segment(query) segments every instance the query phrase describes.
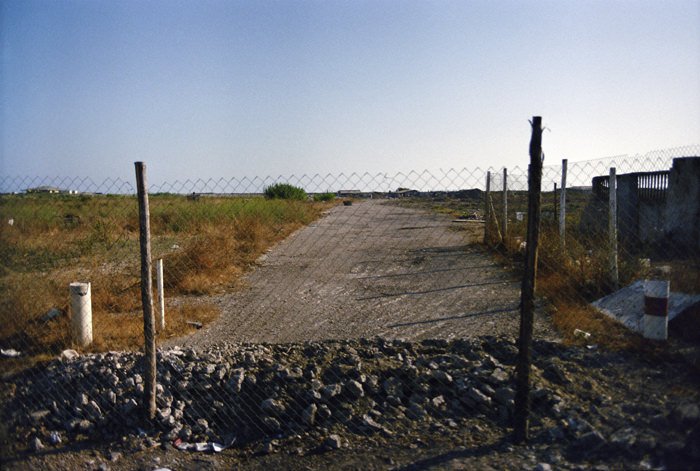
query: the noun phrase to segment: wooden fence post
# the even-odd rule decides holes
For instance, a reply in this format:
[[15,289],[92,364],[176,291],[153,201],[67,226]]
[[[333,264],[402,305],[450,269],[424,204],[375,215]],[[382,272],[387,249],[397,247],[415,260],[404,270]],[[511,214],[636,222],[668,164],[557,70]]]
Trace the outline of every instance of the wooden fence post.
[[609,176],[609,223],[609,261],[610,279],[613,289],[617,289],[619,284],[618,264],[617,229],[617,189],[616,168],[611,166]]
[[559,231],[560,239],[562,247],[565,247],[565,239],[566,217],[566,188],[567,172],[568,160],[563,158],[562,163],[561,188],[560,196],[559,217]]
[[507,192],[508,189],[507,184],[507,168],[503,168],[503,183],[502,206],[502,241],[505,245],[507,236],[508,222],[508,215]]
[[150,233],[150,219],[146,177],[146,165],[142,162],[135,162],[139,211],[141,270],[141,295],[143,311],[145,346],[144,350],[145,360],[144,409],[148,420],[154,420],[156,412],[156,360],[155,335],[152,290],[152,276]]
[[528,223],[527,230],[526,263],[521,289],[521,310],[520,329],[518,343],[518,356],[516,366],[516,387],[514,421],[514,437],[516,442],[520,443],[528,440],[528,427],[530,408],[530,384],[531,350],[533,327],[535,289],[536,282],[540,220],[541,186],[542,170],[542,132],[541,117],[536,116],[531,120],[532,130],[532,135],[530,143],[530,162],[528,174]]
[[486,188],[484,204],[485,206],[484,213],[485,217],[484,219],[485,223],[484,230],[484,244],[488,245],[490,241],[490,224],[491,220],[490,203],[491,172],[487,170],[486,183]]

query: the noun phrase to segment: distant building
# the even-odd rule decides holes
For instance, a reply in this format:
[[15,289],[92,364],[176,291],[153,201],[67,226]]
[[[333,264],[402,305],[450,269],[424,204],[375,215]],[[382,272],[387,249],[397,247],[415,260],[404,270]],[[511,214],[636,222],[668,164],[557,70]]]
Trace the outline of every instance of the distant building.
[[399,188],[396,193],[398,197],[415,197],[420,195],[420,191],[406,188]]
[[61,192],[62,191],[58,188],[49,186],[38,186],[40,187],[31,188],[26,190],[27,193],[42,193],[57,194]]
[[31,188],[26,190],[26,193],[30,193],[34,194],[38,193],[47,194],[65,194],[76,195],[81,193],[77,190],[62,190],[56,187],[48,186],[38,186],[40,187]]
[[342,198],[343,197],[360,197],[363,193],[359,190],[340,190],[337,192],[337,196]]

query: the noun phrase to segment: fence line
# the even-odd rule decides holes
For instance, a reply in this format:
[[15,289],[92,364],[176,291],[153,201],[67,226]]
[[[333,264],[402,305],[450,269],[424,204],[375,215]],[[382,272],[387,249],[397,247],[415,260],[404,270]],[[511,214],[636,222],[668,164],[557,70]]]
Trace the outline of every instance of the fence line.
[[[151,377],[138,351],[143,348],[144,320],[140,315],[139,209],[133,184],[119,180],[61,179],[0,177],[3,191],[38,190],[34,194],[0,195],[0,288],[3,299],[0,308],[3,385],[16,392],[6,402],[4,419],[19,435],[44,443],[118,439],[143,432],[149,439],[189,447],[274,447],[273,442],[306,435],[326,449],[341,447],[345,440],[401,440],[418,432],[456,443],[472,433],[475,417],[490,430],[506,430],[515,415],[514,342],[519,323],[520,282],[507,265],[519,267],[529,244],[526,238],[528,211],[527,173],[519,168],[427,172],[194,180],[149,186],[151,257],[158,259],[159,312],[168,310],[168,321],[152,332],[159,348]],[[700,145],[636,156],[543,166],[541,195],[541,238],[534,329],[534,360],[533,425],[540,433],[574,414],[556,397],[578,399],[582,392],[548,356],[565,348],[549,338],[551,314],[559,334],[572,342],[584,342],[586,333],[598,343],[624,334],[596,321],[602,314],[591,304],[614,294],[617,286],[635,288],[642,311],[644,299],[636,287],[663,266],[671,289],[693,300],[700,285],[700,248],[697,244],[697,188],[692,186],[692,171]],[[78,279],[91,284],[94,342],[82,347],[70,336],[68,285]],[[263,198],[262,189],[281,182],[300,187],[299,199]],[[151,390],[155,401],[147,428],[142,421],[141,400]],[[617,281],[611,275],[612,256],[617,257]],[[583,432],[572,432],[561,440],[577,441]],[[78,194],[54,194],[53,189],[83,191]],[[30,302],[15,293],[37,293]]]

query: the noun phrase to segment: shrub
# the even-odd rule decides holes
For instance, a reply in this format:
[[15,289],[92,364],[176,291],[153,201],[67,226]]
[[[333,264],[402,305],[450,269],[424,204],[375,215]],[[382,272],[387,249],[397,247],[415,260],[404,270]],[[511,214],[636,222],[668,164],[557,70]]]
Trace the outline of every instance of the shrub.
[[322,202],[331,201],[335,199],[335,195],[334,193],[326,192],[328,193],[324,193],[316,194],[314,196],[314,201],[318,202]]
[[293,185],[285,183],[278,183],[273,185],[269,186],[264,189],[264,194],[266,198],[271,199],[307,200],[307,193],[302,188],[293,186]]

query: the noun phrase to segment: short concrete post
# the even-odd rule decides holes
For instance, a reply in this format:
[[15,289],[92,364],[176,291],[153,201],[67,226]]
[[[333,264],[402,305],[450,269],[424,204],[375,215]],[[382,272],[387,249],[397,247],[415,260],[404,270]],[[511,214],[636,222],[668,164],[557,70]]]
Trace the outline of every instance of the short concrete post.
[[91,283],[73,282],[70,286],[71,307],[72,315],[71,323],[72,339],[79,347],[85,347],[91,344],[93,340],[92,323],[91,294]]
[[667,340],[668,336],[668,305],[670,293],[670,282],[667,280],[645,280],[644,287],[644,305],[645,309],[643,331],[645,338],[656,340]]
[[159,305],[159,324],[160,330],[162,333],[165,329],[165,319],[164,296],[163,271],[163,259],[158,259],[157,262],[156,272],[157,274],[157,286]]

